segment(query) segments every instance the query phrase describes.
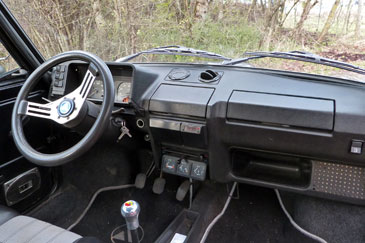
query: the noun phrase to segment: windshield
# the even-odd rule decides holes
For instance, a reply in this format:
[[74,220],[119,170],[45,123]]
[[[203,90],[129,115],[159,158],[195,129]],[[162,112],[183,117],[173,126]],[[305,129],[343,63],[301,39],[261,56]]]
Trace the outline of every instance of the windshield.
[[[365,68],[365,40],[362,16],[362,8],[358,5],[363,1],[337,0],[285,0],[261,1],[237,0],[233,1],[209,0],[190,1],[180,0],[173,1],[167,0],[126,0],[84,1],[4,0],[45,58],[49,58],[59,53],[70,50],[85,50],[96,54],[107,61],[113,61],[140,51],[162,46],[179,45],[218,54],[233,59],[241,57],[246,51],[289,51],[296,50],[314,53],[329,58],[351,63]],[[253,68],[276,69],[325,75],[360,81],[364,81],[363,75],[321,65],[274,58],[265,58],[248,61]],[[142,54],[129,62],[164,62],[209,63],[221,64],[222,60],[196,56]]]

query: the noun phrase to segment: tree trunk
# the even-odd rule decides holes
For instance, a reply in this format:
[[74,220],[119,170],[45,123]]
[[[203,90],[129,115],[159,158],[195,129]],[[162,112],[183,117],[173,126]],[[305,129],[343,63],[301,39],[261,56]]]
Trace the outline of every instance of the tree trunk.
[[344,24],[343,29],[346,34],[347,34],[348,30],[349,22],[351,16],[352,2],[354,0],[349,0],[348,4],[345,19],[346,17]]
[[358,39],[360,37],[361,21],[362,8],[363,0],[358,0],[358,9],[357,13],[356,22],[355,35]]
[[309,14],[311,10],[318,2],[318,0],[315,0],[312,4],[311,0],[306,0],[303,7],[303,11],[301,15],[300,19],[294,31],[295,36],[296,36],[302,31],[304,23],[308,17]]
[[324,38],[327,34],[331,26],[336,14],[337,9],[340,3],[340,0],[336,0],[334,3],[328,16],[326,22],[318,39],[318,42],[322,42]]
[[253,0],[251,4],[250,5],[247,15],[247,20],[251,18],[250,17],[253,11],[255,11],[257,3],[257,0]]
[[135,12],[136,2],[134,2],[132,3],[127,0],[125,6],[126,6],[128,25],[129,41],[130,53],[128,54],[135,53],[136,53],[137,49],[137,32],[138,30],[136,25],[135,16],[132,14]]
[[[293,4],[289,10],[285,14],[282,18],[280,23],[280,27],[282,27],[284,24],[287,18],[290,14],[291,12],[296,6],[299,2],[301,0],[295,0]],[[297,13],[293,14],[296,15],[296,14]],[[283,9],[284,11],[284,8]]]
[[343,4],[341,4],[338,11],[336,19],[336,33],[340,33],[339,29],[339,25],[342,11],[343,7]]
[[316,32],[318,32],[320,23],[321,16],[322,10],[322,0],[320,0],[319,12],[318,17],[317,25]]
[[279,11],[280,9],[283,5],[283,0],[277,0],[272,2],[271,0],[270,0],[268,4],[268,9],[266,10],[265,23],[265,33],[267,33],[267,34],[261,42],[260,47],[264,46],[262,47],[266,50],[269,50],[271,41],[276,31],[279,24],[278,15],[279,17]]

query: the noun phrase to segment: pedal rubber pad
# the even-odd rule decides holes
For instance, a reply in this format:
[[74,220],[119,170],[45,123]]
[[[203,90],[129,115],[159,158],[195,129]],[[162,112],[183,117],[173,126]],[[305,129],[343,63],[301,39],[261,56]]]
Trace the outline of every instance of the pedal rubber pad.
[[135,183],[135,187],[139,189],[143,189],[145,187],[146,179],[147,178],[146,174],[142,173],[140,173],[136,176]]
[[190,185],[190,181],[189,180],[185,180],[179,187],[176,194],[176,199],[179,201],[183,201],[185,197],[189,190]]
[[152,189],[155,194],[161,194],[163,193],[166,182],[167,181],[163,178],[156,178],[153,184],[153,188]]

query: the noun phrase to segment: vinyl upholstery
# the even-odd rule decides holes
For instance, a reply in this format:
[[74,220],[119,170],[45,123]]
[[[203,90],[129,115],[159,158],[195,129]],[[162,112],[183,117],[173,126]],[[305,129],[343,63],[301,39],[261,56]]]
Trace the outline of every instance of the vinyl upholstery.
[[72,243],[82,238],[80,235],[74,233],[53,225],[37,219],[26,216],[15,216],[1,225],[0,226],[0,243]]

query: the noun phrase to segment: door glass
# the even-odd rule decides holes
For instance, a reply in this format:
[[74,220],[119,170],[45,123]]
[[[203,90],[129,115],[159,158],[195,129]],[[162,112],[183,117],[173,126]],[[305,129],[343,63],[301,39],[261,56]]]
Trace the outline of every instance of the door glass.
[[6,73],[15,69],[19,67],[19,66],[0,42],[0,77],[5,73]]

